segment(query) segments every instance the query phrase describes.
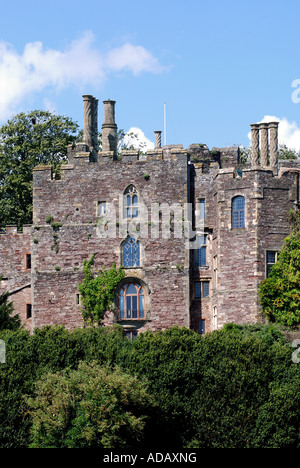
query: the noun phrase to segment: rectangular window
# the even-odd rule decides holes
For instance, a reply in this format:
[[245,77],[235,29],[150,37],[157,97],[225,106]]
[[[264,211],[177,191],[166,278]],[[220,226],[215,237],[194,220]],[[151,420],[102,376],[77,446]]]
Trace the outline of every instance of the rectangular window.
[[209,296],[209,281],[198,281],[194,283],[194,298],[197,299],[204,298],[208,298]]
[[30,270],[31,268],[31,254],[26,254],[25,261],[25,266],[26,270]]
[[137,338],[138,334],[136,330],[132,331],[130,331],[126,330],[124,333],[126,338],[127,338],[132,341],[135,341]]
[[195,292],[194,296],[196,299],[201,298],[201,282],[195,282]]
[[204,335],[205,333],[205,320],[201,319],[200,319],[198,323],[198,332],[200,335]]
[[30,319],[32,316],[32,305],[30,304],[26,304],[26,319]]
[[218,258],[219,257],[215,256],[213,258],[213,272],[214,284],[214,288],[217,288],[218,284]]
[[208,265],[207,264],[207,234],[206,236],[205,234],[198,237],[198,265],[199,267]]
[[106,203],[105,201],[101,201],[99,202],[98,203],[97,212],[97,216],[102,216],[106,215],[107,212]]
[[200,199],[199,204],[200,202],[200,220],[205,220],[205,199]]
[[273,266],[276,264],[278,256],[278,252],[276,251],[266,251],[266,275],[267,279],[269,277]]
[[242,196],[238,196],[232,199],[232,228],[234,229],[245,228],[245,198]]

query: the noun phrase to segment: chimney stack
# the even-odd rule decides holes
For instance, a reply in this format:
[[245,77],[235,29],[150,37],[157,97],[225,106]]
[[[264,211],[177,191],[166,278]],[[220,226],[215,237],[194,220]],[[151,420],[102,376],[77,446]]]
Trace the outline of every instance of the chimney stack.
[[270,166],[273,168],[277,167],[278,155],[278,130],[279,122],[271,122],[270,124],[269,122],[270,136]]
[[104,107],[104,122],[102,126],[102,152],[113,152],[115,158],[117,150],[117,126],[115,122],[115,101],[111,100],[103,101]]
[[155,149],[161,148],[161,133],[163,132],[159,131],[154,131],[155,137]]
[[[251,127],[251,163],[252,167],[270,167],[273,171],[277,169],[278,157],[278,130],[279,122],[272,122],[268,123],[252,124]],[[259,156],[259,147],[260,149],[260,159]]]
[[97,161],[98,145],[98,100],[90,95],[83,95],[84,120],[84,129],[83,142],[88,146],[91,153],[91,161]]

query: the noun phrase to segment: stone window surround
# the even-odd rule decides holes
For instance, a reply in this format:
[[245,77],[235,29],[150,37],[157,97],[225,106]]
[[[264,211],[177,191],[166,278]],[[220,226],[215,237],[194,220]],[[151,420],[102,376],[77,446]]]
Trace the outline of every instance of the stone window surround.
[[[245,229],[246,225],[246,199],[244,195],[235,195],[231,200],[231,229]],[[233,216],[234,212],[242,212],[242,210],[244,214],[243,218],[243,222],[244,226],[241,226],[233,227]],[[244,208],[243,210],[239,209],[237,210],[236,208],[234,211],[234,200],[237,200],[237,198],[242,198],[244,202]],[[240,223],[240,218],[239,221]]]
[[[227,206],[228,216],[230,217],[228,221],[228,227],[230,231],[240,233],[244,231],[248,230],[248,212],[247,199],[245,195],[246,194],[239,190],[234,193],[234,195],[231,195],[229,200],[227,202]],[[233,228],[232,225],[232,209],[233,199],[237,197],[242,196],[245,200],[245,227],[243,228]]]
[[[115,296],[115,304],[114,311],[115,321],[120,324],[126,329],[138,328],[144,325],[144,323],[150,321],[150,292],[149,288],[145,282],[141,278],[134,276],[129,275],[122,279],[119,284]],[[121,320],[119,316],[119,293],[123,286],[128,283],[134,283],[138,284],[143,288],[144,292],[144,319],[125,319],[127,318]]]
[[[208,300],[211,298],[211,278],[202,278],[193,281],[193,299],[197,301]],[[205,282],[209,283],[209,295],[204,297],[203,296],[203,283]],[[200,283],[201,285],[201,295],[200,297],[196,297],[196,283]]]

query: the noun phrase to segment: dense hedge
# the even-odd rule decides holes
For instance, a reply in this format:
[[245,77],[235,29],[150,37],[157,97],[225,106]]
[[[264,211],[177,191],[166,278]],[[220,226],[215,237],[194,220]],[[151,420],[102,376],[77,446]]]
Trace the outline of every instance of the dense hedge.
[[300,364],[293,363],[292,356],[294,350],[276,326],[238,326],[232,325],[202,337],[190,330],[175,328],[162,332],[141,334],[136,341],[131,342],[123,337],[122,329],[118,327],[78,329],[70,332],[61,327],[47,327],[36,330],[31,337],[25,330],[0,332],[0,338],[6,343],[6,364],[0,364],[0,447],[29,447],[29,435],[32,419],[24,395],[35,396],[35,382],[48,372],[57,372],[67,368],[76,369],[81,361],[96,361],[101,365],[120,366],[123,370],[139,377],[148,379],[150,391],[158,405],[147,428],[146,444],[149,448],[170,447],[178,449],[182,447],[198,448],[268,447],[289,448],[300,447],[300,396]]

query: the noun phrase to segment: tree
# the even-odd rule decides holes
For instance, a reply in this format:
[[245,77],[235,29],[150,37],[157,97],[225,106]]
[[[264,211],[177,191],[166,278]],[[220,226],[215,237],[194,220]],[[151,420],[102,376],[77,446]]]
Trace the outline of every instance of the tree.
[[117,269],[115,264],[108,270],[100,270],[94,275],[92,270],[94,263],[94,254],[89,261],[84,261],[83,274],[84,272],[84,280],[79,286],[79,290],[81,294],[83,308],[82,313],[85,323],[92,324],[101,324],[104,317],[105,312],[109,310],[114,300],[116,289],[119,283],[124,277],[124,271],[121,267]]
[[49,374],[37,383],[37,396],[28,400],[32,417],[32,427],[31,431],[32,439],[31,448],[116,448],[131,449],[136,448],[142,439],[146,422],[146,414],[155,406],[153,398],[149,394],[146,382],[122,371],[118,368],[111,370],[107,367],[99,367],[96,362],[88,363],[81,362],[77,370],[67,370],[54,374]]
[[12,302],[9,301],[9,292],[6,292],[0,295],[0,330],[16,330],[21,327],[21,322],[19,317],[18,315],[12,316],[11,315],[13,312],[13,306]]
[[292,233],[285,240],[284,245],[279,253],[277,263],[273,266],[269,277],[261,283],[259,293],[263,311],[270,321],[293,327],[299,325],[300,321],[300,216],[298,212],[291,212],[290,215],[293,225]]
[[19,226],[32,223],[32,172],[34,167],[40,164],[50,164],[57,168],[62,162],[66,160],[67,146],[75,141],[78,125],[69,118],[55,115],[49,112],[36,110],[28,113],[21,113],[15,116],[0,128],[0,225],[15,224]]
[[[117,130],[117,156],[121,158],[122,150],[134,150],[139,149],[140,153],[144,153],[145,148],[146,144],[145,142],[141,142],[137,133],[131,132],[126,132],[122,129]],[[76,142],[82,142],[84,134],[83,130],[80,130],[77,135]],[[98,133],[98,143],[99,151],[102,151],[102,133]]]
[[[299,152],[296,149],[290,148],[285,144],[280,144],[278,148],[278,159],[281,160],[295,160],[299,158],[300,156]],[[243,164],[250,163],[251,159],[251,147],[242,147],[241,145],[240,149],[240,153],[241,163]]]

